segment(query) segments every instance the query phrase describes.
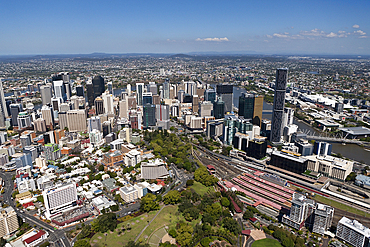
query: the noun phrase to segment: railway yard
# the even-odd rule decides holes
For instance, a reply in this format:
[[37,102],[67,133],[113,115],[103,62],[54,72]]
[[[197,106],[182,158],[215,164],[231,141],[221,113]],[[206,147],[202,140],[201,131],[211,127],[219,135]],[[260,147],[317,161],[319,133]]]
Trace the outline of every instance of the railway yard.
[[[317,194],[329,202],[335,209],[333,224],[335,226],[342,216],[354,218],[360,221],[366,226],[370,227],[370,208],[360,204],[356,204],[348,200],[331,195],[321,191],[321,186],[308,181],[303,181],[298,178],[289,178],[280,172],[269,168],[270,167],[254,163],[249,166],[244,162],[237,162],[231,159],[225,159],[220,155],[198,147],[194,152],[194,156],[204,165],[212,169],[212,173],[220,179],[219,185],[229,189],[236,190],[244,193],[244,196],[238,195],[239,199],[246,205],[252,205],[265,214],[274,218],[277,218],[279,214],[285,213],[290,209],[292,197],[292,194],[298,190],[304,190],[306,194],[314,199]],[[351,210],[343,210],[347,208],[351,208]]]

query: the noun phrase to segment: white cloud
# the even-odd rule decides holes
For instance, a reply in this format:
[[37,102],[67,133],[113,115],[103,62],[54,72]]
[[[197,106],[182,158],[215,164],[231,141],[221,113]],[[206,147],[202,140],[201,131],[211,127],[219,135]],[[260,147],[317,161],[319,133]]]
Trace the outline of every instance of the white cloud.
[[338,34],[336,34],[332,32],[328,34],[325,36],[331,38],[338,37]]
[[352,26],[354,27],[352,28],[359,28],[360,26],[356,24]]
[[367,38],[367,36],[361,36],[358,38]]
[[227,37],[222,38],[218,38],[214,37],[216,38],[208,38],[200,39],[202,38],[197,38],[196,41],[213,41],[218,42],[229,41]]
[[354,30],[354,34],[363,36],[367,34],[363,31],[361,30],[356,30],[355,32]]
[[270,35],[266,35],[267,38],[272,38],[274,37]]
[[279,38],[289,38],[289,36],[285,34],[274,33],[273,36]]

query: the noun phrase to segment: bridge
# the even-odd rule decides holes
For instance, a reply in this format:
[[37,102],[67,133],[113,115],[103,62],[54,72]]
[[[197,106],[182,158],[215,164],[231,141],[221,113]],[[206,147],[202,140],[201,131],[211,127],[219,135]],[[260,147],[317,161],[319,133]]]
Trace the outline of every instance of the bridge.
[[336,142],[352,144],[363,144],[363,142],[358,140],[342,138],[329,137],[321,136],[307,136],[307,139],[310,140],[324,141],[331,142]]

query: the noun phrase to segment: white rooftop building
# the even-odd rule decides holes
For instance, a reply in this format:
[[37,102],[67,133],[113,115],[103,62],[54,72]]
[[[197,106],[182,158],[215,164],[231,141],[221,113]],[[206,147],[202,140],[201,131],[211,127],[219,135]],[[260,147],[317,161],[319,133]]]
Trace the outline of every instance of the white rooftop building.
[[359,222],[356,220],[352,220],[345,217],[341,217],[343,218],[338,222],[336,236],[340,239],[354,246],[355,247],[360,247],[369,246],[370,240],[370,229],[364,226]]

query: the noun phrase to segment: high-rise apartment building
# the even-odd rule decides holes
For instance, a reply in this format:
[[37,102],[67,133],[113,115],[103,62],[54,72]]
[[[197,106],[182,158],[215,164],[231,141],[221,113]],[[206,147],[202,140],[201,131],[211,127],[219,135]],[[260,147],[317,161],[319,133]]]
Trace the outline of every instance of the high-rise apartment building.
[[66,210],[71,209],[75,206],[78,199],[76,185],[73,183],[64,185],[52,189],[44,190],[42,193],[44,200],[46,212],[45,215],[48,219],[50,219],[55,215]]
[[119,101],[119,117],[122,118],[126,118],[127,120],[128,114],[128,103],[127,99],[121,99],[123,100]]
[[143,99],[144,87],[144,83],[136,83],[136,99],[137,105],[143,105]]
[[274,99],[273,109],[272,124],[270,139],[271,142],[275,143],[279,143],[281,142],[282,130],[283,118],[285,102],[286,87],[287,85],[288,69],[287,68],[283,68],[281,69],[277,69],[276,76],[275,90]]
[[34,121],[33,122],[34,126],[34,130],[37,132],[46,132],[47,128],[46,130],[46,123],[44,119],[43,118],[39,118]]
[[12,207],[8,206],[10,207],[2,208],[0,210],[0,237],[3,237],[12,233],[16,231],[19,227],[17,215],[15,211]]
[[104,112],[107,114],[112,114],[116,113],[114,111],[113,99],[113,95],[106,92],[102,94],[102,98],[104,103]]
[[289,216],[285,215],[283,216],[282,221],[284,223],[294,228],[299,230],[300,229],[304,226],[306,220],[313,214],[315,207],[315,201],[312,200],[307,198],[303,194],[293,193],[292,203]]
[[148,92],[150,92],[154,95],[157,95],[158,93],[158,91],[157,86],[155,82],[149,82],[148,87]]
[[31,116],[26,112],[21,112],[18,114],[17,121],[18,125],[18,129],[23,129],[27,128],[32,127],[32,125]]
[[316,206],[314,213],[314,220],[313,224],[312,231],[313,232],[321,234],[325,234],[326,231],[328,231],[332,224],[334,213],[334,208],[330,206],[319,203],[317,203]]

